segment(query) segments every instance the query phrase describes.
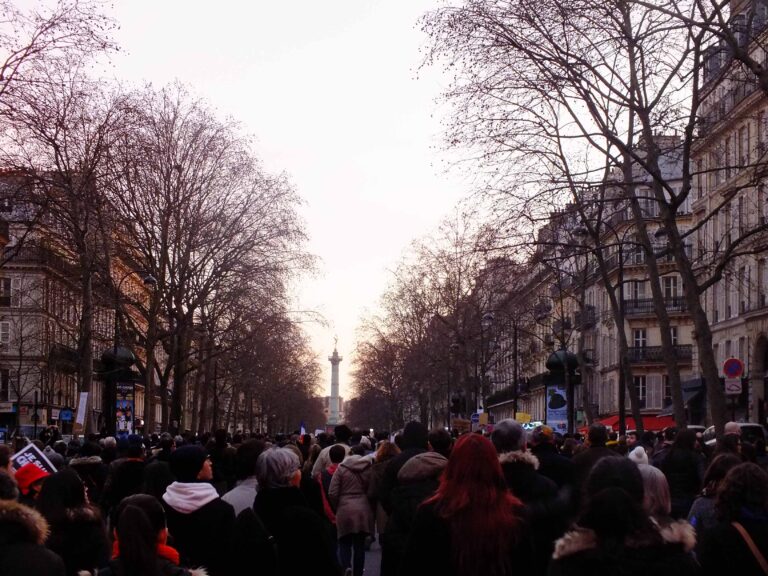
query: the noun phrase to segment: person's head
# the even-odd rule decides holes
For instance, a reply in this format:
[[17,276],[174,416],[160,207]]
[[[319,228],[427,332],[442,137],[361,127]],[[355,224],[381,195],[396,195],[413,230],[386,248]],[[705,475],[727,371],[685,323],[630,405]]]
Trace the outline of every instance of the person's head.
[[628,459],[624,458],[610,458],[603,458],[597,462],[587,478],[585,485],[585,494],[588,499],[602,490],[611,487],[623,488],[637,503],[642,504],[644,497],[644,490],[643,481],[637,465]]
[[337,444],[332,446],[329,450],[329,458],[332,464],[337,464],[341,463],[344,459],[347,453],[345,447],[341,445]]
[[389,460],[395,456],[400,453],[400,449],[394,443],[387,440],[383,440],[379,442],[378,448],[376,452],[375,459],[376,462],[381,462]]
[[721,520],[727,522],[737,521],[744,515],[763,517],[768,513],[768,474],[759,466],[753,463],[742,463],[732,468],[726,475],[719,489],[716,504],[717,513]]
[[548,444],[555,444],[555,437],[553,429],[551,427],[544,425],[540,425],[535,427],[531,434],[531,442],[534,446],[538,446]]
[[741,454],[741,439],[740,435],[734,434],[726,434],[717,438],[716,447],[716,454],[727,453],[737,454],[737,455]]
[[120,563],[124,569],[124,573],[128,574],[157,575],[157,545],[166,543],[168,534],[164,509],[157,499],[151,496],[143,494],[136,494],[125,498],[120,502],[112,516],[112,523],[114,527],[114,534],[119,550]]
[[15,474],[15,479],[22,495],[32,498],[38,498],[40,489],[45,479],[51,475],[48,472],[43,470],[34,463],[28,463],[18,469]]
[[346,424],[341,424],[334,427],[334,434],[338,443],[348,444],[352,435],[352,431]]
[[210,481],[213,477],[212,465],[207,453],[203,447],[195,445],[187,445],[173,451],[168,460],[171,471],[179,483],[189,483]]
[[671,443],[674,441],[678,433],[678,428],[671,426],[666,428],[665,428],[663,432],[663,436],[664,442]]
[[436,513],[450,524],[453,534],[471,534],[472,537],[453,538],[451,550],[459,575],[490,573],[504,573],[510,569],[508,551],[515,541],[519,531],[520,523],[518,513],[521,503],[508,491],[496,450],[489,440],[478,434],[466,434],[459,438],[453,448],[448,462],[440,478],[438,490],[426,503],[434,503]]
[[282,488],[292,486],[297,486],[301,477],[299,461],[298,457],[292,450],[285,448],[272,447],[262,452],[257,459],[256,474],[260,489],[265,489]]
[[449,457],[452,445],[452,437],[444,428],[436,428],[429,432],[428,439],[429,444],[432,450],[448,458]]
[[491,441],[496,450],[499,454],[516,451],[520,451],[525,449],[526,441],[525,432],[521,424],[515,420],[511,419],[504,419],[497,424],[491,434]]
[[673,444],[673,450],[679,450],[692,451],[695,449],[697,438],[695,430],[685,428],[679,431],[675,437]]
[[644,499],[643,503],[645,511],[651,516],[657,518],[661,518],[668,517],[671,512],[671,499],[669,487],[667,480],[663,472],[655,467],[647,464],[643,464],[638,466],[643,481],[644,495]]
[[67,468],[50,475],[42,485],[36,504],[37,508],[50,523],[56,523],[65,517],[68,511],[86,506],[88,501],[85,487],[80,477],[74,470]]
[[235,471],[237,480],[243,480],[256,475],[256,464],[258,457],[265,448],[264,442],[257,440],[249,440],[239,445],[236,452]]
[[715,456],[704,473],[703,483],[708,493],[714,494],[730,470],[741,463],[741,459],[737,455],[729,453],[725,453]]
[[603,424],[595,423],[590,426],[588,432],[588,441],[591,447],[604,447],[608,440],[608,435],[607,428]]
[[629,449],[631,449],[637,444],[638,440],[637,432],[632,431],[634,432],[631,432],[627,433],[626,438],[626,443]]
[[158,445],[161,450],[168,452],[172,450],[175,444],[173,436],[169,432],[164,432],[159,439]]
[[317,458],[322,450],[321,446],[318,444],[312,444],[309,449],[307,460],[308,463],[314,464]]
[[407,423],[403,431],[400,446],[402,450],[416,448],[425,450],[428,449],[428,430],[424,425],[417,421],[412,421]]
[[741,428],[738,423],[733,421],[730,421],[725,424],[724,430],[724,434],[728,435],[729,434],[733,434],[741,437]]

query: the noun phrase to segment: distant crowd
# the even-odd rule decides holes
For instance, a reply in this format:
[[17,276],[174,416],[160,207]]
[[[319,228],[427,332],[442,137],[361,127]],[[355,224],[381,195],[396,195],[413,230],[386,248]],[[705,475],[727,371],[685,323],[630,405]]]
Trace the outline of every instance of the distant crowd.
[[381,576],[440,574],[462,576],[621,574],[662,576],[768,574],[768,458],[763,438],[749,443],[736,422],[729,423],[715,444],[707,447],[695,430],[669,428],[660,433],[613,435],[601,424],[591,426],[585,438],[561,436],[544,424],[528,432],[514,419],[497,423],[489,436],[478,433],[454,434],[410,421],[400,433],[369,435],[340,424],[332,434],[267,436],[238,434],[125,436],[62,441],[56,429],[48,429],[32,442],[52,465],[50,469],[14,457],[30,451],[25,439],[0,447],[0,575],[101,576],[276,575],[363,576],[367,551],[376,540],[381,548]]

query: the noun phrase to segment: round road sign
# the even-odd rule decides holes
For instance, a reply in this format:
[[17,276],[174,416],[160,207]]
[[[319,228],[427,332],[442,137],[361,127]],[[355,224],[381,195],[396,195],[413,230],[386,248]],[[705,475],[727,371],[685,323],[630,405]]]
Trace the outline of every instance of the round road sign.
[[723,373],[726,378],[734,379],[739,378],[743,375],[744,371],[744,364],[740,359],[736,358],[728,358],[723,364]]

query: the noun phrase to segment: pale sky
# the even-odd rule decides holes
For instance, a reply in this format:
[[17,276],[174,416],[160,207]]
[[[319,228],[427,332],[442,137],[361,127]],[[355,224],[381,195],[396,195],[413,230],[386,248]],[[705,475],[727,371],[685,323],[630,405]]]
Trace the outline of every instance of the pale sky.
[[438,0],[327,0],[224,2],[215,3],[185,0],[121,0],[112,12],[121,25],[116,37],[124,52],[113,60],[115,77],[135,84],[147,80],[159,87],[179,78],[220,112],[241,120],[246,131],[255,136],[257,152],[269,171],[286,171],[306,204],[302,209],[310,239],[308,250],[319,257],[319,276],[302,278],[297,290],[297,308],[315,310],[328,319],[328,328],[305,325],[323,365],[325,394],[330,392],[330,366],[326,359],[333,349],[334,334],[339,338],[342,395],[348,397],[350,361],[354,351],[356,329],[367,310],[374,310],[388,280],[388,272],[412,240],[432,230],[465,192],[464,185],[447,176],[441,150],[441,107],[434,102],[447,82],[439,70],[418,71],[425,38],[418,25],[418,17],[438,4]]

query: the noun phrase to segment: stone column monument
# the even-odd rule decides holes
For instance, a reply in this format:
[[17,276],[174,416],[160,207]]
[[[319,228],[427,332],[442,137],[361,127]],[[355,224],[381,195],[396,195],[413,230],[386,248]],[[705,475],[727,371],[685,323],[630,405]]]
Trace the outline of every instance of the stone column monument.
[[331,363],[332,367],[331,380],[331,394],[329,400],[329,415],[327,423],[329,425],[334,425],[339,424],[339,365],[343,358],[338,353],[336,340],[334,347],[333,354],[327,358]]

